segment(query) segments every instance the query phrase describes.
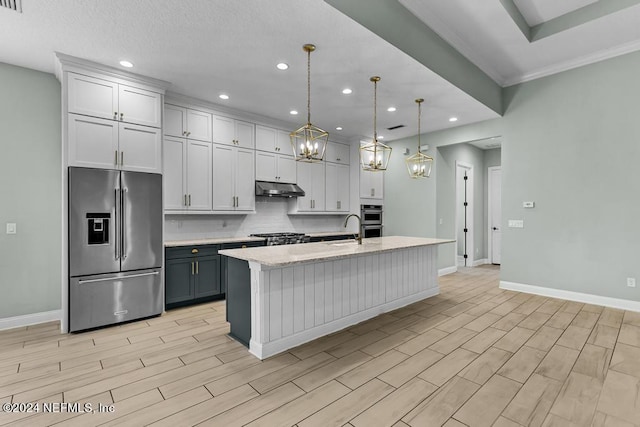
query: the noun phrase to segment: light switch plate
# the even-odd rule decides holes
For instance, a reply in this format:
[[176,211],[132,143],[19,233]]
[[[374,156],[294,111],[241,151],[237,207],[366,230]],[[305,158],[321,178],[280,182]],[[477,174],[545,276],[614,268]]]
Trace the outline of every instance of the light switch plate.
[[6,234],[16,234],[17,232],[17,227],[16,223],[7,223],[6,226]]
[[535,206],[535,202],[533,201],[526,201],[524,202],[523,203],[523,208],[534,208]]
[[524,226],[524,221],[522,220],[509,220],[508,223],[509,228],[523,228]]

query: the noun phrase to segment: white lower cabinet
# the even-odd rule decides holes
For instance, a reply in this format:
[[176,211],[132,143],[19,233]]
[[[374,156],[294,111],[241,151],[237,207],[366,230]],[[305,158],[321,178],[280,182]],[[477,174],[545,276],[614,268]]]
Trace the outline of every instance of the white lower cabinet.
[[213,144],[213,211],[255,211],[255,150],[219,144]]
[[212,207],[212,148],[210,143],[188,140],[181,138],[164,137],[164,167],[165,211],[210,211]]
[[258,181],[278,182],[289,183],[296,183],[296,161],[292,156],[277,154],[266,152],[256,151],[256,175],[255,179]]
[[350,191],[349,192],[350,184],[350,173],[349,166],[340,164],[326,163],[326,177],[325,181],[326,185],[326,211],[331,212],[349,212],[350,204],[349,205]]
[[297,212],[321,212],[325,211],[325,163],[321,162],[315,163],[297,162],[297,183],[305,193],[305,197],[298,197],[296,204]]
[[73,114],[68,114],[69,165],[73,166],[146,172],[162,173],[161,138],[160,129],[96,118]]

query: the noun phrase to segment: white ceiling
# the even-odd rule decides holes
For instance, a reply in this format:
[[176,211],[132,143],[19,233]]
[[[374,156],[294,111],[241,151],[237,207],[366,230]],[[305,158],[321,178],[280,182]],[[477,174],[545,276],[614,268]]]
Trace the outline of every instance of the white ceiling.
[[[301,48],[304,43],[315,43],[318,50],[312,54],[312,122],[333,134],[347,138],[373,135],[373,87],[368,78],[374,74],[383,77],[378,86],[378,133],[388,140],[414,135],[417,127],[417,111],[414,98],[424,97],[422,121],[423,130],[427,132],[454,126],[448,119],[452,116],[459,117],[456,126],[497,117],[495,113],[391,45],[320,0],[122,0],[100,1],[72,0],[23,0],[23,14],[0,9],[2,37],[0,44],[0,61],[51,73],[54,69],[54,51],[117,67],[118,61],[125,58],[134,63],[133,72],[171,82],[171,91],[244,111],[285,121],[297,127],[306,121],[306,55]],[[282,60],[291,66],[287,72],[278,71],[274,66]],[[345,96],[340,93],[345,86],[353,89],[353,95]],[[387,127],[401,124],[407,127],[387,132]],[[221,101],[217,96],[224,92],[230,96],[229,101]],[[293,108],[301,113],[294,117],[288,114]],[[398,110],[392,114],[385,110],[394,105]],[[338,126],[345,128],[341,133],[334,129]]]
[[514,0],[514,2],[530,27],[534,26],[571,12],[588,5],[597,2],[598,0]]
[[[321,0],[121,0],[99,1],[73,0],[23,0],[23,14],[0,8],[0,27],[3,31],[0,46],[0,61],[53,73],[55,51],[112,66],[125,57],[135,64],[134,72],[171,82],[170,91],[285,122],[293,128],[305,122],[306,98],[306,56],[302,49],[303,43],[314,43],[319,48],[312,55],[312,122],[339,139],[372,136],[372,75],[380,75],[378,98],[378,133],[389,140],[415,135],[417,124],[415,98],[424,97],[422,128],[427,132],[494,118],[497,114],[373,33],[353,21]],[[454,47],[500,84],[506,86],[639,49],[640,41],[640,4],[532,42],[525,38],[499,0],[470,1],[466,0],[398,0]],[[548,20],[594,2],[596,0],[514,0],[531,25]],[[275,63],[285,61],[291,68],[284,72],[276,70]],[[353,95],[340,94],[344,87],[353,88]],[[407,126],[392,132],[385,129],[400,124]],[[217,97],[226,92],[231,98],[225,102]],[[455,124],[448,121],[451,115],[460,118]],[[297,116],[288,115],[293,108],[301,113]],[[392,113],[385,111],[390,105],[398,109]]]
[[[499,0],[470,1],[466,0],[429,1],[421,0],[398,0],[432,29],[502,86],[508,86],[640,49],[640,5],[632,6],[533,42],[526,39]],[[570,8],[592,2],[576,0],[535,0],[529,2],[531,11],[538,10],[539,19],[547,19]]]

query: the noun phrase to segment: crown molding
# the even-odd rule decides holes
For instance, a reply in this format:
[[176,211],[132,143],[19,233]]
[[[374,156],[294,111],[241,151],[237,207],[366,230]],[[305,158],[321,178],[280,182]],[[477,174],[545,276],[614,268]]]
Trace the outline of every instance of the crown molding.
[[552,75],[606,60],[640,50],[640,40],[623,44],[617,47],[605,49],[594,53],[539,69],[530,73],[506,79],[502,85],[504,87],[512,86]]

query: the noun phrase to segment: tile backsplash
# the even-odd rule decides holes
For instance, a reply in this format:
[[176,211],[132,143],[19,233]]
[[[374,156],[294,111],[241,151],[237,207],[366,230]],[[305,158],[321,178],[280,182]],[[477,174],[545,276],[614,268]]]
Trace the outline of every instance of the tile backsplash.
[[257,197],[256,202],[256,213],[245,215],[165,215],[164,241],[225,237],[243,237],[255,233],[290,232],[310,233],[315,232],[321,232],[344,231],[343,224],[346,214],[340,215],[305,215],[291,216],[287,215],[289,208],[289,199]]

